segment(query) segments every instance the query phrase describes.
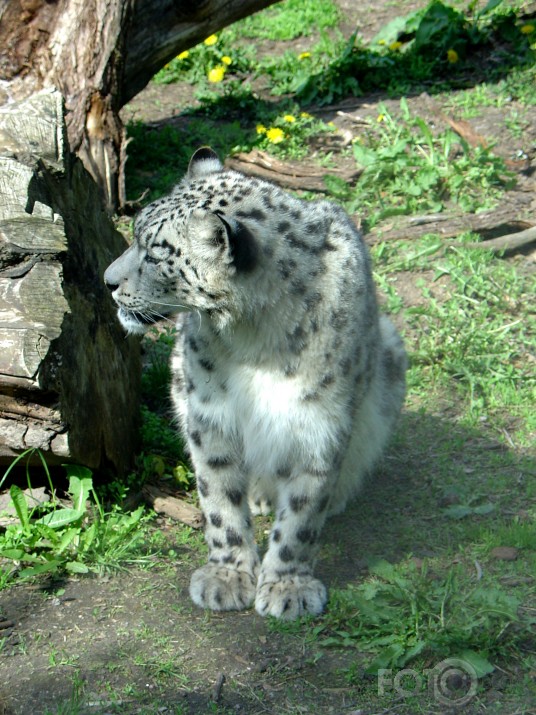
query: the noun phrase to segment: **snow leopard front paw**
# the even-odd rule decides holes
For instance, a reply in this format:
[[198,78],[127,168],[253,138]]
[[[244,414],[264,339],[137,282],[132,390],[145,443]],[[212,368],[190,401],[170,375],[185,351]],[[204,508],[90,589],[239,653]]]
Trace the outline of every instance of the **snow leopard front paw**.
[[209,563],[194,572],[191,578],[190,587],[190,597],[197,606],[217,611],[236,610],[242,610],[252,605],[255,597],[257,578],[251,573],[228,568],[218,564]]
[[327,600],[327,591],[322,582],[309,575],[289,575],[278,578],[269,574],[263,578],[261,574],[255,600],[255,607],[258,613],[263,616],[271,615],[284,620],[293,620],[303,615],[317,615],[322,612]]

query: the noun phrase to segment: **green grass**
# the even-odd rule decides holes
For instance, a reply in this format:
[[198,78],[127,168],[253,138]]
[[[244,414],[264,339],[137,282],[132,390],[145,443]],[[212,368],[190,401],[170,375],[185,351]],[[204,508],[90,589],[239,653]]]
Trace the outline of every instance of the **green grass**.
[[[142,506],[126,514],[117,506],[105,509],[93,484],[91,470],[71,464],[65,467],[69,484],[65,497],[66,502],[59,499],[46,463],[41,456],[43,467],[50,489],[51,501],[36,506],[18,485],[12,483],[9,492],[17,518],[0,532],[0,584],[5,588],[15,580],[27,580],[44,575],[51,576],[70,574],[103,573],[120,569],[130,565],[150,565],[151,559],[144,549],[146,531],[144,527],[148,517]],[[29,450],[18,458],[5,473],[0,485],[6,480],[15,465],[29,462],[35,450]],[[31,491],[31,478],[27,467],[27,483]]]
[[325,180],[327,188],[352,213],[360,212],[365,217],[367,226],[371,228],[379,221],[390,216],[440,212],[451,204],[469,213],[492,208],[505,189],[512,186],[512,175],[507,169],[505,163],[488,148],[472,147],[451,129],[434,133],[426,121],[410,112],[407,102],[401,99],[399,115],[393,115],[381,104],[375,122],[369,122],[366,133],[354,140],[353,155],[363,173],[354,188],[342,180],[328,175]]
[[[196,84],[206,97],[207,87],[215,88],[227,79],[237,80],[235,91],[250,78],[266,77],[272,94],[293,93],[301,103],[332,103],[346,96],[384,90],[393,96],[419,90],[434,91],[457,83],[462,85],[476,76],[476,66],[483,79],[491,77],[498,81],[514,67],[530,67],[534,62],[531,34],[526,34],[514,8],[501,1],[487,4],[487,9],[466,13],[436,0],[427,6],[392,21],[367,45],[355,35],[345,39],[338,29],[339,13],[330,0],[318,0],[306,3],[288,0],[224,30],[207,45],[206,41],[173,59],[154,79],[158,82],[184,81]],[[271,52],[258,62],[251,48],[251,39],[280,41],[314,34],[315,40],[306,52],[287,51],[274,58]]]
[[266,39],[276,41],[292,40],[298,37],[308,37],[316,32],[333,28],[337,26],[341,17],[340,9],[330,0],[310,0],[305,3],[300,0],[285,0],[262,12],[255,14],[235,24],[234,29],[236,35],[251,39]]
[[440,300],[434,297],[433,283],[423,283],[421,290],[424,299],[421,306],[406,307],[405,316],[410,329],[406,337],[412,360],[409,382],[412,392],[427,405],[431,404],[438,392],[456,393],[462,407],[464,423],[471,427],[481,424],[483,419],[499,433],[506,428],[511,439],[519,445],[528,444],[536,426],[532,406],[536,390],[536,380],[530,359],[536,324],[530,305],[536,289],[535,276],[524,276],[511,264],[485,250],[465,247],[464,241],[473,238],[469,236],[446,248],[441,240],[433,236],[409,243],[382,244],[375,251],[376,271],[386,280],[400,271],[410,271],[415,274],[415,284],[419,285],[418,271],[433,270],[433,281],[447,281],[449,295]]
[[438,661],[448,657],[463,657],[475,664],[479,658],[481,676],[493,671],[490,660],[502,655],[505,649],[514,650],[527,634],[523,627],[519,627],[520,598],[494,583],[492,578],[477,582],[466,566],[452,567],[442,573],[431,572],[432,565],[416,566],[414,561],[394,565],[382,560],[370,566],[370,577],[358,586],[334,591],[331,597],[329,613],[314,633],[324,647],[334,646],[355,647],[375,654],[366,671],[375,675],[381,668],[403,668],[419,657],[432,657]]
[[[523,34],[519,11],[505,2],[490,3],[487,11],[471,9],[468,13],[437,2],[390,23],[367,46],[357,37],[343,37],[337,27],[337,14],[327,0],[304,4],[288,0],[232,26],[172,60],[155,77],[156,83],[183,82],[193,86],[201,108],[185,109],[180,127],[169,125],[159,129],[138,123],[128,126],[130,139],[127,184],[129,198],[136,199],[148,188],[147,202],[164,193],[183,171],[194,148],[209,141],[222,156],[258,148],[286,158],[302,158],[310,153],[310,137],[329,130],[317,120],[300,118],[308,103],[332,103],[348,96],[383,90],[392,97],[423,91],[444,97],[446,88],[452,93],[446,104],[470,117],[481,105],[500,107],[513,100],[529,108],[534,101],[535,60],[531,34]],[[449,130],[431,139],[426,122],[403,111],[395,118],[385,111],[383,124],[370,127],[362,146],[353,146],[357,164],[366,163],[366,171],[355,192],[353,205],[372,204],[371,222],[386,213],[408,213],[422,209],[434,210],[450,199],[468,211],[490,207],[508,178],[503,162],[488,148],[470,148]],[[270,38],[275,28],[313,36],[307,52],[262,53],[257,60],[248,32],[262,45],[261,36]],[[328,185],[338,199],[348,202],[347,188],[328,178]],[[513,136],[522,134],[525,118],[512,114],[509,120]],[[258,125],[284,132],[283,140],[275,133],[275,142],[256,132]],[[398,168],[385,190],[378,185],[387,180],[391,162]],[[283,119],[287,114],[301,119],[292,126]],[[253,86],[265,82],[262,98]],[[267,99],[269,93],[281,98],[275,103]],[[455,61],[449,61],[449,51],[456,51]],[[317,151],[316,160],[321,164],[324,154]],[[456,93],[451,90],[471,86]]]

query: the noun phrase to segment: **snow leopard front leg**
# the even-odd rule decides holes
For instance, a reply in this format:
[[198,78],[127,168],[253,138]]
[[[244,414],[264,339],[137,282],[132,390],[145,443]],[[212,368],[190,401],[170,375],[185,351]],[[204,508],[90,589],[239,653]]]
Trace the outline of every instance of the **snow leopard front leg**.
[[192,459],[195,468],[199,498],[205,521],[205,536],[209,551],[208,563],[194,572],[190,584],[190,596],[196,605],[218,611],[241,610],[252,605],[255,595],[259,564],[248,503],[246,481],[238,460],[229,448],[229,443],[218,430],[190,420],[188,438]]
[[313,576],[313,571],[318,539],[326,517],[329,503],[329,490],[337,475],[334,471],[318,472],[312,471],[282,480],[275,522],[271,532],[268,550],[264,558],[257,587],[255,606],[258,613],[264,616],[270,615],[291,621],[301,615],[321,613],[327,601],[327,592],[322,582]]

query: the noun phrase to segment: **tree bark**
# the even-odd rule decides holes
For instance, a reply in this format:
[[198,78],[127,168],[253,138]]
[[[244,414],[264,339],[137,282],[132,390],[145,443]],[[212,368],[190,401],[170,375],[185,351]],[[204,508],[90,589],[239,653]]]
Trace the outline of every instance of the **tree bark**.
[[20,453],[33,447],[41,450],[49,464],[72,461],[94,468],[110,465],[119,474],[127,470],[135,450],[139,395],[140,365],[138,341],[126,339],[116,319],[114,306],[101,278],[106,267],[127,245],[113,225],[103,206],[97,186],[78,160],[68,152],[61,94],[45,90],[30,99],[0,108],[0,463],[8,463]]
[[123,174],[125,136],[119,113],[121,107],[140,91],[160,68],[174,56],[236,20],[272,4],[276,0],[203,0],[193,3],[182,0],[13,0],[7,2],[0,6],[0,69],[0,100],[20,100],[43,88],[57,87],[64,97],[67,113],[67,130],[71,149],[77,153],[99,186],[111,212],[125,200]]

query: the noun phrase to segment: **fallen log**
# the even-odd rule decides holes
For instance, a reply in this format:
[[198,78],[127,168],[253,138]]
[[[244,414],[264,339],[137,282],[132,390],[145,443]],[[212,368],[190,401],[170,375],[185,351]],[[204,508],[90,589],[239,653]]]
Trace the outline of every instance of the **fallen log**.
[[533,227],[535,223],[530,216],[530,206],[532,199],[532,193],[523,191],[510,191],[507,195],[505,201],[494,209],[473,214],[455,214],[448,212],[421,216],[397,217],[396,222],[392,219],[382,222],[366,234],[366,240],[370,245],[380,242],[389,240],[412,240],[428,234],[435,234],[448,239],[470,231],[478,234],[485,240],[493,239],[507,234],[520,232]]
[[101,278],[106,265],[125,249],[125,241],[115,229],[103,205],[97,185],[67,147],[62,96],[56,91],[43,91],[28,100],[0,107],[0,463],[8,463],[25,450],[40,449],[48,463],[76,462],[92,468],[110,467],[116,472],[124,472],[130,464],[136,444],[140,368],[138,341],[126,338],[115,317],[115,309]]
[[247,153],[238,153],[226,159],[225,166],[231,169],[240,171],[252,176],[273,182],[285,188],[323,192],[326,192],[326,185],[323,178],[328,174],[338,177],[349,183],[355,182],[361,173],[359,170],[326,170],[314,165],[301,161],[282,161],[267,153],[259,150],[253,150]]
[[509,253],[520,249],[536,241],[536,226],[516,233],[510,233],[488,240],[477,242],[465,243],[464,247],[479,249],[487,249],[497,253]]
[[157,513],[163,514],[175,520],[197,529],[203,527],[203,516],[201,510],[189,503],[179,499],[156,485],[146,484],[143,488],[142,493],[145,500]]

